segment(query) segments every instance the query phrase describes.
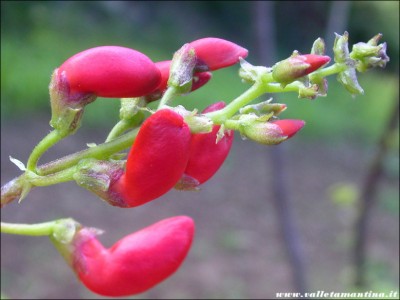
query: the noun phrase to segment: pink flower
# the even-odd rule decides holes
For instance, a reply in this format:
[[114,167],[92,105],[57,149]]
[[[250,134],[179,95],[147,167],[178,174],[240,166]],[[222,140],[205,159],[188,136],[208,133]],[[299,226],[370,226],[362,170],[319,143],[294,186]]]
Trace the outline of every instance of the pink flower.
[[177,216],[166,219],[126,236],[109,248],[105,248],[96,237],[96,232],[89,228],[83,228],[78,231],[70,244],[59,243],[57,249],[61,251],[67,260],[71,262],[72,268],[85,286],[92,291],[101,295],[115,297],[134,295],[145,291],[153,287],[170,276],[179,268],[186,256],[191,246],[194,234],[194,221],[188,216]]
[[153,62],[144,54],[135,50],[128,48],[116,46],[102,46],[85,50],[73,56],[64,62],[58,69],[58,74],[65,74],[66,80],[69,86],[69,91],[73,99],[72,95],[93,94],[100,97],[110,97],[114,98],[133,97],[143,96],[153,91],[159,84],[161,79],[161,75],[159,70]]
[[213,71],[230,66],[239,62],[239,57],[245,58],[248,54],[248,50],[232,42],[218,38],[209,37],[200,39],[190,42],[190,46],[194,48],[198,60],[197,67],[202,70],[209,70]]

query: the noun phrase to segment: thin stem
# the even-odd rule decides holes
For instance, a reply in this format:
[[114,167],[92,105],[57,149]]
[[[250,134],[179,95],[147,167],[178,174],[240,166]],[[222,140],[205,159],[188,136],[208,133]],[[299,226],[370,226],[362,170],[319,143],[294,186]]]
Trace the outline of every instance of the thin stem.
[[211,119],[215,124],[221,124],[234,115],[242,107],[246,105],[253,100],[265,93],[265,89],[263,83],[257,82],[242,94],[231,102],[224,108],[220,110],[204,114]]
[[240,126],[240,122],[236,120],[226,120],[224,123],[225,129],[228,130],[239,130]]
[[265,88],[268,93],[274,93],[293,92],[298,92],[301,86],[302,87],[303,86],[301,82],[297,81],[295,81],[289,84],[284,87],[282,87],[280,83],[271,83],[267,84]]
[[338,73],[347,69],[347,65],[343,64],[336,63],[331,66],[325,68],[319,69],[310,74],[311,78],[313,76],[322,78],[328,76]]
[[22,235],[35,236],[48,236],[52,234],[53,234],[54,228],[56,224],[56,221],[49,221],[51,222],[47,222],[35,224],[18,224],[1,222],[1,231],[2,233]]
[[124,120],[120,120],[112,129],[108,135],[105,141],[106,142],[108,142],[123,134],[124,132],[132,127],[130,122],[128,120],[122,119]]
[[157,110],[159,110],[163,108],[164,106],[168,105],[177,94],[177,91],[175,87],[169,86],[163,95],[159,103]]
[[73,167],[66,169],[56,173],[45,176],[40,176],[35,174],[33,175],[28,174],[27,177],[27,181],[34,186],[45,186],[54,185],[60,183],[74,180],[73,176],[76,172],[78,167],[74,166]]
[[111,155],[128,148],[132,145],[140,128],[136,128],[131,131],[125,134],[124,134],[113,140],[96,146],[96,147],[89,148],[48,163],[38,167],[38,174],[42,176],[51,174],[67,168],[71,167],[75,165],[81,160],[85,158],[107,159]]
[[36,173],[37,163],[40,158],[47,150],[58,142],[66,136],[62,134],[57,130],[53,130],[39,142],[33,150],[28,160],[27,165],[27,169]]

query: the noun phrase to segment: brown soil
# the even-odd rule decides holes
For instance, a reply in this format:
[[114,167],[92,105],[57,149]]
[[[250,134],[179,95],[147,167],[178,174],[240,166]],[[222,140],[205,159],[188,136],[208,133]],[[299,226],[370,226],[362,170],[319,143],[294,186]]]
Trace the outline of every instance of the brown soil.
[[[236,298],[265,299],[275,298],[277,292],[296,292],[287,258],[274,204],[271,184],[275,171],[270,168],[270,148],[242,140],[237,136],[231,153],[223,167],[212,180],[205,184],[200,192],[187,192],[173,191],[155,201],[134,209],[123,209],[111,207],[74,183],[65,183],[54,186],[34,189],[22,203],[12,203],[1,210],[2,221],[27,223],[42,222],[70,216],[85,225],[105,229],[105,234],[100,238],[108,247],[125,235],[167,217],[184,214],[193,217],[196,223],[196,235],[194,244],[182,267],[170,278],[148,292],[134,297],[142,299],[169,299],[173,298],[200,299],[232,299]],[[354,219],[354,209],[350,206],[339,206],[330,199],[330,188],[339,182],[360,183],[373,153],[372,148],[361,147],[350,143],[336,145],[309,143],[299,136],[280,146],[286,158],[284,167],[290,202],[305,262],[309,291],[342,292],[349,291],[351,272],[352,223]],[[1,292],[13,299],[85,299],[100,298],[79,283],[67,265],[45,237],[27,237],[1,234]],[[368,257],[373,267],[372,275],[378,278],[381,289],[398,290],[399,270],[399,214],[384,208],[382,204],[398,201],[398,173],[396,178],[386,175],[380,185],[380,191],[393,191],[378,194],[379,202],[371,217],[368,245]],[[26,120],[18,123],[1,124],[1,184],[5,183],[21,172],[8,160],[9,154],[25,162],[34,145],[50,129],[46,121]],[[104,132],[83,130],[62,142],[43,157],[44,162],[83,148],[87,142],[101,142]]]

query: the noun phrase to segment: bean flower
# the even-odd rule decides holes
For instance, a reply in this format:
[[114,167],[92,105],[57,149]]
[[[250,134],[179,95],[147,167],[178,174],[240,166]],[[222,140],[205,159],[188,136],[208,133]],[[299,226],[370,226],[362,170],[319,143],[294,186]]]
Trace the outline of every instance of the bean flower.
[[161,79],[161,75],[159,70],[153,62],[147,56],[140,52],[133,49],[117,46],[102,46],[89,49],[76,54],[64,62],[58,69],[58,73],[65,74],[69,87],[71,95],[87,94],[95,94],[100,97],[123,98],[143,96],[153,91],[159,84]]
[[232,42],[223,39],[211,37],[205,37],[207,38],[198,39],[188,44],[194,48],[197,58],[197,67],[205,71],[212,71],[227,67],[235,64],[239,62],[239,58],[245,58],[248,54],[248,50]]
[[248,138],[261,144],[270,145],[276,145],[292,137],[304,127],[305,123],[303,120],[290,119],[286,119],[270,121],[266,121],[261,118],[251,115],[244,118],[241,122],[239,130],[243,137]]
[[158,284],[176,272],[183,262],[192,244],[195,229],[194,222],[189,216],[174,216],[160,221],[124,237],[109,248],[105,248],[97,238],[95,230],[84,227],[76,232],[71,242],[66,244],[53,240],[57,248],[68,261],[81,282],[90,290],[100,295],[113,297],[128,296],[142,293]]
[[279,82],[285,85],[297,79],[313,72],[329,62],[331,60],[329,56],[322,55],[310,54],[301,55],[295,52],[291,57],[279,62],[273,66],[272,74],[274,79]]
[[[146,100],[149,102],[154,101],[160,99],[162,95],[166,90],[168,86],[168,80],[170,76],[171,59],[166,61],[162,61],[154,63],[158,68],[161,74],[161,79],[159,84],[156,90],[146,96]],[[192,84],[191,91],[195,91],[204,85],[210,80],[212,76],[212,72],[198,72],[193,75],[193,80]]]
[[[210,133],[198,133],[192,134],[190,146],[190,152],[189,159],[182,178],[176,187],[176,188],[181,189],[189,188],[190,189],[194,188],[210,179],[219,169],[227,157],[231,148],[234,138],[234,133],[231,129],[222,133],[222,137],[218,138],[218,133],[220,129],[221,125],[214,125]],[[209,106],[203,110],[203,113],[219,110],[225,107],[225,102],[218,102]]]
[[152,115],[144,122],[132,147],[128,155],[126,166],[126,171],[116,180],[110,185],[109,194],[113,198],[112,203],[114,205],[132,207],[140,205],[157,198],[173,188],[181,177],[186,167],[189,157],[189,151],[191,136],[190,129],[181,115],[169,109],[162,109]]

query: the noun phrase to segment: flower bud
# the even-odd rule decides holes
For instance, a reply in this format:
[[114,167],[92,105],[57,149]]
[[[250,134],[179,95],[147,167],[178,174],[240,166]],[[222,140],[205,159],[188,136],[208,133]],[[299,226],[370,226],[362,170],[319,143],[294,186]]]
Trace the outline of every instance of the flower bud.
[[69,84],[67,80],[65,71],[61,73],[60,69],[57,69],[53,72],[49,87],[51,107],[52,114],[50,122],[51,126],[65,136],[75,133],[77,129],[81,126],[81,122],[83,114],[83,110],[84,106],[96,100],[97,96],[91,93],[79,93],[71,94]]
[[278,82],[285,86],[290,83],[297,79],[313,72],[319,68],[326,64],[331,60],[329,56],[316,55],[312,54],[301,55],[295,52],[292,56],[284,60],[279,62],[273,66],[272,77]]
[[139,97],[135,98],[121,98],[121,105],[119,114],[120,118],[120,120],[123,120],[130,125],[130,128],[136,127],[142,123],[145,117],[144,111],[140,109],[146,105],[146,101],[142,98],[144,97]]
[[190,91],[192,87],[193,70],[196,64],[196,55],[193,47],[189,44],[185,44],[174,54],[173,59],[171,63],[170,72],[168,82],[168,86],[172,86],[179,90],[181,94],[182,93],[186,93]]
[[191,135],[189,127],[182,116],[170,109],[161,109],[146,119],[143,123],[128,155],[126,166],[126,171],[115,181],[110,183],[110,187],[107,192],[108,196],[114,199],[110,204],[125,207],[133,207],[142,205],[159,197],[171,190],[181,177],[186,167],[189,156],[189,151]]
[[66,79],[68,83],[71,95],[86,93],[94,94],[100,97],[122,98],[137,97],[143,96],[153,91],[158,85],[161,79],[161,75],[158,69],[152,61],[145,55],[135,50],[128,48],[116,46],[103,46],[89,49],[81,52],[71,57],[62,64],[59,69],[61,73],[65,72]]
[[207,37],[191,42],[189,46],[194,47],[197,58],[196,70],[201,71],[212,71],[231,66],[232,65],[238,63],[240,57],[245,58],[248,54],[248,50],[232,42],[219,38]]
[[287,138],[291,138],[292,137],[299,131],[304,127],[305,123],[303,120],[289,119],[282,119],[284,120],[280,120],[272,121],[271,123],[278,126],[281,130],[283,135],[287,136]]
[[[168,81],[170,74],[171,60],[166,61],[155,62],[161,73],[161,80],[159,85],[156,90],[149,94],[145,98],[148,103],[149,102],[155,101],[160,99],[166,90],[168,86]],[[201,72],[193,74],[191,91],[194,91],[206,84],[210,80],[212,76],[212,72]]]
[[86,160],[81,160],[77,166],[77,170],[74,174],[73,177],[77,184],[95,194],[113,206],[124,207],[128,207],[128,205],[123,197],[117,193],[113,193],[110,189],[121,177],[125,171],[125,163],[117,161],[102,161],[94,159],[84,159]]
[[245,106],[240,109],[240,114],[247,114],[251,113],[255,114],[260,115],[273,112],[273,116],[277,116],[287,108],[287,104],[275,103],[271,103],[272,99],[271,97],[271,99],[255,104]]
[[310,53],[316,55],[325,55],[325,43],[323,39],[322,38],[318,38],[318,39],[314,41],[312,48]]
[[265,121],[265,118],[252,115],[242,115],[239,121],[240,125],[239,130],[242,136],[242,137],[251,139],[252,140],[265,145],[276,145],[295,135],[306,123],[302,120],[291,120],[289,119],[273,121]]
[[[211,132],[207,133],[200,133],[192,134],[190,146],[188,163],[181,179],[175,186],[176,189],[187,190],[195,189],[208,180],[217,172],[224,162],[230,151],[234,138],[234,133],[232,130],[224,131],[220,125],[214,125]],[[213,104],[204,109],[202,113],[205,113],[219,110],[225,107],[225,103],[221,101]],[[218,136],[219,132],[221,136]]]
[[334,56],[334,61],[337,63],[346,63],[349,58],[348,38],[349,38],[348,32],[345,31],[343,35],[342,36],[335,33],[335,39],[333,48]]
[[319,85],[315,84],[313,84],[309,86],[302,85],[304,86],[299,87],[298,96],[300,98],[314,99],[319,95],[320,95],[319,89]]
[[387,44],[385,43],[378,45],[378,42],[382,36],[382,34],[378,34],[371,39],[366,43],[361,42],[353,45],[352,51],[350,55],[353,59],[357,60],[356,69],[360,72],[364,72],[371,68],[378,67],[384,68],[390,59],[386,53],[387,48]]
[[364,92],[363,88],[359,85],[355,68],[353,67],[348,67],[347,69],[337,74],[337,80],[353,95],[363,94]]
[[255,66],[251,64],[242,58],[239,58],[240,64],[239,75],[245,83],[246,82],[252,84],[256,82],[258,80],[263,80],[261,79],[269,73],[270,73],[272,69],[262,66]]
[[191,246],[194,234],[194,221],[188,216],[177,216],[166,219],[126,236],[109,248],[105,248],[96,237],[98,232],[90,228],[81,228],[77,231],[69,242],[63,242],[53,239],[55,245],[69,263],[80,280],[88,289],[100,295],[112,297],[128,296],[138,294],[146,291],[163,281],[174,273],[183,262]]

